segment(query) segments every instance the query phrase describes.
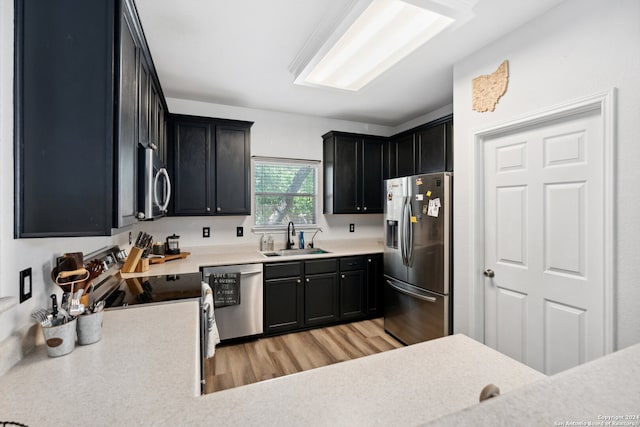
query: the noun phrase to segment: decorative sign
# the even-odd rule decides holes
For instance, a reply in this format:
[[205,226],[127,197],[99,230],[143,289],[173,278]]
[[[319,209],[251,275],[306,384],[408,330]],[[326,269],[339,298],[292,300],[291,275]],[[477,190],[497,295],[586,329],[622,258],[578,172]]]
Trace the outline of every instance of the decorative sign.
[[224,273],[220,274],[211,274],[209,277],[209,283],[212,289],[213,293],[214,307],[216,308],[240,304],[240,280],[241,276],[240,273]]
[[496,71],[491,74],[478,76],[472,80],[472,109],[479,112],[485,112],[489,111],[493,112],[499,100],[506,92],[508,84],[508,61],[504,60],[500,65]]

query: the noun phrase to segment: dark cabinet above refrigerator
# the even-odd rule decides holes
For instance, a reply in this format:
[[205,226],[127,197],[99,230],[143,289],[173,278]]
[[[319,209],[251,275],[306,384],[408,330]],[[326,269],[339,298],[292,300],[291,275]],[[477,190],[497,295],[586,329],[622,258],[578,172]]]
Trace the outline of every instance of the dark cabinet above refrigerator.
[[387,179],[417,174],[453,171],[453,117],[449,115],[391,137],[385,145],[384,156],[384,179]]

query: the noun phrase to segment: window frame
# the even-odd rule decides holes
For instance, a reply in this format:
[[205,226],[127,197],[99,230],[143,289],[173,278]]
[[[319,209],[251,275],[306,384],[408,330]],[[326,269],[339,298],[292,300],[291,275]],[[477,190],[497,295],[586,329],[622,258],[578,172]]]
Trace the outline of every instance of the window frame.
[[[295,228],[300,230],[311,229],[317,229],[319,226],[320,204],[320,199],[321,195],[319,186],[320,182],[319,175],[321,171],[321,160],[302,159],[271,157],[252,156],[251,161],[251,180],[253,215],[253,230],[259,233],[264,232],[287,230],[287,225],[282,224],[266,225],[256,224],[258,207],[257,198],[257,194],[265,194],[256,192],[256,163],[272,163],[286,165],[298,164],[310,166],[314,168],[315,172],[314,180],[315,194],[305,193],[311,195],[314,199],[314,214],[315,222],[306,224],[295,224]],[[286,194],[284,193],[275,193],[278,194]]]

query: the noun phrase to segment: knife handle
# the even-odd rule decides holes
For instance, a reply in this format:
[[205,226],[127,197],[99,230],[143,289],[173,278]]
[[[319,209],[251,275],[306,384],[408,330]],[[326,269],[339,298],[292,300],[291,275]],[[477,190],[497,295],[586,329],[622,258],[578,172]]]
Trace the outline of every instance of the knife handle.
[[51,294],[50,298],[52,299],[52,314],[54,319],[57,318],[58,310],[57,298],[56,294]]

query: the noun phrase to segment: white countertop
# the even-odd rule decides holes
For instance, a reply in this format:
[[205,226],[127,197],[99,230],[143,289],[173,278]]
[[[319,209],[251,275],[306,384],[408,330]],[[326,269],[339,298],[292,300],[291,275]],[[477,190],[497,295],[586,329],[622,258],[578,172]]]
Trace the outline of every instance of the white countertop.
[[[198,397],[198,304],[194,300],[172,304],[151,305],[105,312],[103,340],[90,346],[77,346],[71,354],[49,359],[42,344],[0,379],[0,420],[21,422],[30,426],[87,424],[94,425],[197,425],[324,426],[417,425],[433,421],[434,425],[553,425],[553,420],[578,421],[595,417],[637,414],[640,408],[640,344],[553,377],[547,377],[463,335],[455,335],[324,367]],[[499,397],[477,405],[479,392],[488,382],[498,385],[503,394]]]
[[434,421],[431,425],[438,426],[456,426],[473,424],[479,426],[518,426],[522,425],[541,426],[615,426],[640,427],[640,343],[630,347],[523,387],[516,392],[495,398]]
[[190,254],[187,258],[169,261],[164,263],[150,265],[148,272],[136,273],[122,273],[123,278],[155,275],[180,274],[199,272],[200,267],[243,264],[288,261],[292,260],[326,258],[379,253],[383,253],[383,243],[378,239],[346,239],[342,240],[321,240],[317,242],[316,247],[329,251],[329,253],[323,254],[306,255],[279,257],[266,257],[253,245],[238,245],[208,246],[185,248],[181,248],[181,252],[189,252]]
[[451,336],[358,359],[203,396],[195,396],[198,385],[198,303],[190,301],[180,303],[143,306],[105,312],[103,340],[88,346],[77,346],[72,353],[58,358],[48,358],[43,344],[0,379],[0,419],[20,422],[32,426],[89,423],[93,425],[269,425],[414,425],[476,404],[481,387],[490,382],[498,383],[505,393],[545,377],[539,373],[462,335]]

